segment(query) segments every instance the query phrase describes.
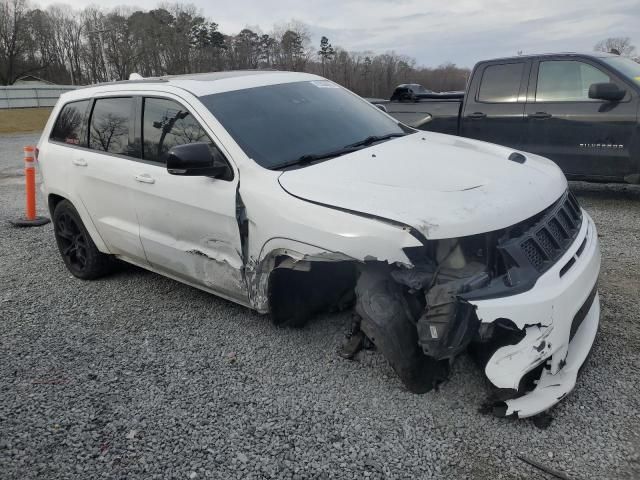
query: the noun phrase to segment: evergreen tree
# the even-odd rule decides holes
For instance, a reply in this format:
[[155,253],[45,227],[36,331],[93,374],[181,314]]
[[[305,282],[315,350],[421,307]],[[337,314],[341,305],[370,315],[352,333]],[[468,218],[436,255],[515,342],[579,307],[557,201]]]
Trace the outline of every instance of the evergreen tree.
[[322,36],[320,43],[320,49],[317,54],[320,56],[322,65],[322,73],[325,77],[325,65],[326,61],[330,61],[333,57],[335,55],[335,51],[331,44],[326,36]]

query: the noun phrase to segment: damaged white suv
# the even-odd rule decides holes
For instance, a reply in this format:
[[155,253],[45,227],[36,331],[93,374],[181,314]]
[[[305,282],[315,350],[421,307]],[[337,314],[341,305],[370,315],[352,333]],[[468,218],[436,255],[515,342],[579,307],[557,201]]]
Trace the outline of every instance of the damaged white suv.
[[380,349],[409,390],[424,393],[446,378],[453,359],[464,350],[472,351],[495,389],[492,408],[496,415],[528,417],[548,409],[571,391],[594,340],[599,322],[599,302],[596,285],[601,262],[595,224],[568,190],[566,180],[555,164],[541,157],[477,141],[411,129],[342,87],[315,75],[282,72],[224,72],[111,83],[64,93],[54,110],[38,145],[43,187],[54,222],[56,241],[68,269],[79,278],[92,279],[109,272],[114,256],[268,314],[277,325],[300,326],[318,311],[355,307],[358,320],[350,351],[366,340]]

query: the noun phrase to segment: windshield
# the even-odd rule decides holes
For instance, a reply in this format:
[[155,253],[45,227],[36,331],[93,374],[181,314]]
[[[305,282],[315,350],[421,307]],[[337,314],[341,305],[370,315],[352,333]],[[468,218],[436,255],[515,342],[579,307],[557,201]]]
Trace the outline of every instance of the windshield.
[[628,58],[622,57],[605,57],[600,59],[602,60],[636,83],[640,85],[640,64]]
[[[272,168],[297,163],[300,159],[313,157],[322,158],[334,156],[354,150],[354,145],[370,137],[394,137],[407,132],[378,109],[365,103],[345,89],[325,80],[318,80],[272,85],[208,95],[199,98],[224,127],[250,158],[265,168]],[[368,146],[371,142],[365,142],[360,148]],[[335,151],[337,155],[326,155]]]

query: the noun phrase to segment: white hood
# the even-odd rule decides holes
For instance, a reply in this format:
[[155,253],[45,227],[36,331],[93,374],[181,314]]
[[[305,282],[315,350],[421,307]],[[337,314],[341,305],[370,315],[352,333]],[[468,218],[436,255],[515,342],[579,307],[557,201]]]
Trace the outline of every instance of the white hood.
[[285,171],[279,178],[280,185],[290,194],[306,200],[397,221],[415,228],[429,239],[453,238],[492,231],[513,225],[538,213],[558,199],[567,187],[566,178],[553,162],[531,154],[526,154],[527,160],[523,165],[507,159],[513,149],[464,138],[427,132],[420,132],[392,140],[339,157],[295,170]]

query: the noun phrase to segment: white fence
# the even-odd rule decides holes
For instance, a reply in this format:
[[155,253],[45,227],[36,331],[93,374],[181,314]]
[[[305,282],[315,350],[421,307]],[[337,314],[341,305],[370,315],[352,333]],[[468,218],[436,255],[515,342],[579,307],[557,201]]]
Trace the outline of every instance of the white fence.
[[50,107],[54,106],[61,94],[67,91],[77,89],[77,86],[46,85],[30,86],[21,86],[0,86],[0,109],[39,107]]

